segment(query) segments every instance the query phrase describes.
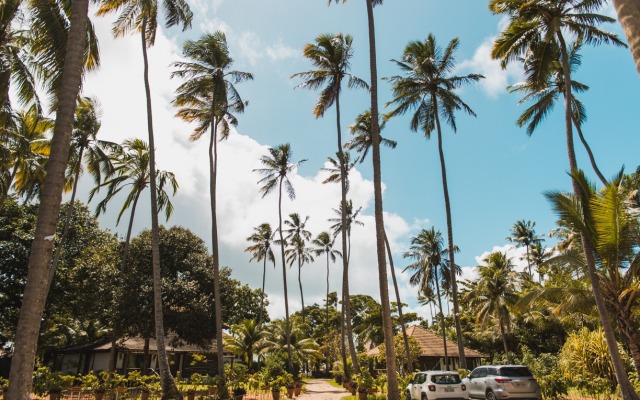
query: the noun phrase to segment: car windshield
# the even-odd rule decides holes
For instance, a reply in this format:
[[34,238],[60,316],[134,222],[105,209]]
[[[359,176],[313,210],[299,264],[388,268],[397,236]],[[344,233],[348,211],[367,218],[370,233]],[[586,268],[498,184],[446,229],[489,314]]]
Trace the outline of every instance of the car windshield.
[[434,383],[439,384],[457,384],[461,383],[461,380],[458,374],[444,374],[442,375],[433,375],[430,380]]
[[532,373],[525,367],[506,367],[500,369],[500,374],[501,376],[512,377],[531,377]]

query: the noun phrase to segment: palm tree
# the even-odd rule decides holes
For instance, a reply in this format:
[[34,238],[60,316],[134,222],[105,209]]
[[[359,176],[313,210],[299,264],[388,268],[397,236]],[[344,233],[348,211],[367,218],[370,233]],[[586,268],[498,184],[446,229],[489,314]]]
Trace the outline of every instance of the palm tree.
[[541,240],[534,242],[530,249],[529,262],[535,266],[538,273],[538,277],[539,283],[541,283],[548,270],[545,264],[549,256],[546,246],[543,246]]
[[[561,63],[557,60],[552,62],[550,73],[546,83],[540,89],[538,83],[527,80],[507,87],[510,93],[524,92],[525,96],[517,104],[521,104],[530,100],[535,102],[523,112],[517,121],[519,127],[527,125],[527,133],[530,137],[537,127],[553,109],[558,96],[564,96],[564,77]],[[588,155],[591,165],[601,182],[606,186],[607,182],[597,165],[594,155],[583,134],[581,126],[586,119],[586,111],[584,105],[573,95],[571,100],[573,112],[571,118],[580,139]],[[581,43],[579,42],[569,48],[569,60],[570,70],[573,74],[581,64],[581,57],[578,51],[581,47]],[[589,90],[588,86],[574,80],[570,84],[572,92],[580,93]],[[526,69],[535,69],[530,66]],[[525,60],[526,63],[533,60]]]
[[49,278],[49,286],[52,283],[56,269],[63,251],[73,213],[78,184],[80,176],[84,171],[83,162],[87,164],[87,169],[91,175],[97,188],[101,185],[103,176],[108,177],[115,173],[110,156],[110,151],[117,151],[119,146],[114,143],[96,139],[101,125],[99,105],[96,99],[88,97],[81,97],[78,101],[72,137],[69,162],[67,170],[67,180],[66,191],[71,190],[71,197],[68,204],[62,236],[59,242],[51,268]]
[[[383,324],[385,340],[385,354],[387,362],[387,383],[389,400],[399,400],[399,392],[394,344],[393,325],[388,291],[384,237],[384,223],[382,203],[382,188],[380,146],[381,140],[380,135],[378,101],[378,84],[375,38],[375,23],[373,9],[375,5],[382,5],[383,0],[365,0],[368,24],[369,57],[370,75],[370,85],[372,125],[371,133],[372,137],[372,154],[374,193],[374,211],[376,235],[376,252],[378,264],[378,273],[381,303],[383,311]],[[341,0],[329,0],[329,5],[333,2],[337,3]]]
[[[422,130],[426,138],[430,139],[432,131],[436,130],[437,134],[447,225],[447,238],[450,263],[455,266],[452,220],[440,120],[442,116],[456,133],[455,112],[461,110],[475,117],[473,110],[453,91],[466,84],[476,82],[485,77],[479,74],[471,74],[464,76],[451,76],[456,64],[454,54],[460,42],[455,37],[444,50],[436,44],[435,37],[430,34],[424,42],[410,42],[405,49],[402,61],[394,61],[406,75],[388,78],[392,82],[395,98],[387,104],[397,106],[387,117],[399,115],[413,109],[417,110],[412,117],[410,126],[413,131]],[[459,312],[457,288],[455,269],[451,269],[452,298],[460,363],[461,368],[466,368],[466,363]]]
[[[616,35],[602,30],[598,27],[601,23],[614,21],[614,19],[595,13],[603,5],[603,0],[564,0],[560,2],[547,2],[540,0],[526,1],[491,0],[490,9],[496,14],[508,14],[509,24],[495,42],[492,51],[492,57],[501,60],[503,67],[513,60],[528,54],[534,60],[527,65],[531,68],[526,72],[532,82],[540,86],[546,81],[556,50],[559,50],[564,82],[572,82],[568,46],[565,37],[566,31],[581,41],[588,44],[598,44],[603,43],[624,46]],[[638,399],[638,395],[634,392],[619,354],[614,332],[610,324],[600,286],[595,263],[595,250],[590,238],[581,235],[582,246],[598,310],[623,399]],[[570,171],[572,175],[572,187],[577,200],[586,204],[585,193],[575,178],[575,172],[578,168],[573,144],[572,121],[572,100],[571,85],[565,84],[565,130]]]
[[326,325],[326,332],[328,338],[329,336],[329,271],[330,273],[329,264],[330,259],[334,264],[338,256],[342,258],[342,254],[337,250],[333,250],[333,246],[335,242],[335,236],[330,235],[327,231],[319,233],[316,238],[312,240],[312,244],[315,246],[314,252],[318,257],[324,253],[326,256],[326,269],[327,273],[326,282],[326,298],[325,303]]
[[291,200],[295,199],[295,191],[291,182],[289,179],[288,174],[294,171],[300,164],[307,160],[302,160],[296,163],[291,162],[292,156],[292,152],[289,144],[282,144],[275,148],[269,148],[269,155],[262,156],[260,161],[265,168],[255,169],[253,170],[263,176],[257,183],[263,185],[260,189],[263,198],[277,188],[279,197],[278,199],[279,233],[283,274],[287,343],[288,371],[293,371],[291,344],[290,341],[290,327],[286,273],[285,246],[286,242],[283,236],[282,203],[282,191],[284,189]]
[[9,191],[13,188],[14,192],[24,197],[27,202],[38,194],[43,181],[45,164],[50,154],[50,141],[46,136],[54,127],[54,121],[43,116],[39,113],[35,103],[29,109],[15,113],[11,127],[6,131],[4,143],[8,157],[3,158],[0,175],[3,191],[0,196],[0,208],[1,210],[7,198]]
[[[135,214],[140,196],[145,189],[150,186],[151,175],[150,170],[150,149],[145,141],[135,138],[125,140],[122,144],[121,148],[113,153],[114,176],[104,182],[90,191],[89,196],[89,202],[101,188],[106,188],[106,196],[96,205],[96,216],[106,212],[107,206],[112,199],[125,188],[130,188],[117,217],[116,224],[118,224],[127,209],[131,208],[128,226],[122,254],[121,271],[126,271],[129,246]],[[178,184],[173,173],[165,171],[157,171],[157,196],[158,201],[157,208],[164,211],[167,221],[173,212],[173,206],[166,191],[165,186],[171,186],[174,196],[178,188]]]
[[318,344],[311,338],[307,337],[301,329],[293,322],[290,327],[284,320],[277,320],[272,322],[269,328],[269,333],[263,350],[268,353],[280,352],[285,346],[289,347],[293,357],[301,364],[311,359],[317,359],[321,357]]
[[[343,146],[348,149],[355,149],[360,155],[358,159],[360,163],[363,163],[372,145],[372,133],[371,110],[369,109],[359,115],[356,119],[355,124],[349,127],[350,133],[355,137]],[[398,307],[399,322],[401,326],[407,358],[408,370],[410,374],[413,372],[413,362],[410,349],[408,336],[406,330],[398,286],[396,277],[394,264],[389,241],[385,229],[384,236],[384,243],[388,255],[392,279]],[[395,141],[380,137],[380,143],[393,149],[397,146],[397,142]],[[385,120],[379,126],[380,131],[385,127]]]
[[[89,192],[89,202],[102,187],[106,187],[107,192],[104,199],[100,201],[96,207],[96,217],[106,211],[107,206],[112,199],[123,189],[130,186],[130,190],[122,206],[117,218],[116,224],[119,224],[121,218],[126,210],[131,206],[131,212],[122,254],[120,272],[127,271],[129,247],[135,213],[140,196],[145,188],[150,185],[150,156],[149,145],[140,139],[129,139],[124,141],[121,147],[114,152],[112,162],[114,166],[114,176],[93,189]],[[158,193],[156,197],[159,203],[156,207],[160,210],[165,210],[166,219],[168,220],[174,210],[168,194],[164,189],[166,185],[171,185],[174,195],[178,188],[178,184],[173,173],[164,171],[157,171],[156,176],[158,181],[156,186]],[[112,350],[110,356],[109,371],[115,370],[116,364],[115,344],[120,335],[120,327],[114,326],[112,335]]]
[[[52,257],[53,242],[62,196],[72,131],[74,112],[82,78],[82,67],[86,38],[86,28],[88,21],[88,0],[77,0],[72,3],[69,30],[66,39],[66,54],[62,63],[62,74],[58,93],[59,99],[57,106],[56,119],[51,145],[51,152],[47,163],[45,181],[40,196],[40,203],[34,238],[31,247],[26,284],[16,330],[21,335],[16,335],[10,373],[11,386],[6,396],[12,399],[22,400],[30,398],[32,390],[33,374],[38,337],[46,294],[48,271]],[[58,40],[65,41],[58,36]]]
[[[351,133],[354,137],[344,145],[345,148],[351,150],[353,149],[360,154],[359,158],[356,160],[363,163],[372,145],[371,125],[371,111],[369,109],[357,116],[354,124],[349,127]],[[395,149],[397,145],[396,141],[380,137],[380,143],[392,149]],[[386,122],[382,121],[379,126],[380,132],[384,129]]]
[[477,266],[479,276],[475,291],[470,292],[471,300],[472,304],[480,306],[477,317],[477,322],[485,326],[494,318],[498,323],[508,364],[511,363],[506,337],[506,333],[510,330],[511,310],[518,300],[517,289],[515,284],[516,280],[516,276],[511,259],[506,256],[506,253],[494,252],[485,257],[483,261],[486,265]]
[[530,248],[536,243],[542,240],[535,234],[535,222],[529,221],[525,221],[524,219],[516,222],[511,229],[511,235],[505,239],[516,244],[516,248],[525,246],[526,250],[526,258],[528,265],[528,272],[531,277],[532,273],[530,257]]
[[244,250],[252,254],[252,256],[250,260],[263,261],[262,295],[261,300],[260,313],[258,323],[263,323],[263,318],[262,314],[264,307],[265,282],[266,276],[266,264],[268,260],[275,266],[275,260],[271,245],[275,232],[272,231],[270,224],[264,223],[254,228],[254,233],[246,239],[254,244],[248,247]]
[[225,34],[219,31],[206,36],[197,41],[186,41],[183,47],[183,55],[191,61],[173,63],[174,67],[179,68],[171,75],[189,79],[178,87],[174,103],[179,109],[178,116],[189,122],[194,121],[199,124],[189,140],[197,140],[210,130],[209,150],[210,196],[210,203],[212,219],[212,249],[213,257],[217,355],[218,369],[221,381],[225,382],[224,371],[222,316],[220,286],[218,228],[216,207],[217,201],[217,183],[218,157],[217,153],[218,127],[220,127],[220,140],[226,139],[229,134],[229,124],[236,125],[237,121],[232,112],[242,113],[246,104],[241,98],[234,84],[253,79],[252,74],[230,70],[233,61],[229,54]]
[[[640,369],[640,349],[638,345],[640,335],[633,321],[632,310],[640,293],[640,287],[637,282],[637,276],[640,265],[640,254],[637,250],[637,236],[640,225],[634,206],[629,203],[629,196],[636,188],[625,187],[625,180],[621,173],[615,178],[601,191],[596,192],[592,185],[587,182],[583,174],[579,173],[575,178],[579,181],[581,187],[585,189],[587,202],[583,203],[577,200],[574,195],[558,192],[549,192],[545,193],[563,224],[573,231],[589,237],[594,245],[599,279],[609,313],[614,317],[618,327],[629,348],[635,367]],[[577,268],[586,269],[584,257],[575,257],[570,253],[561,258],[565,263]]]
[[303,324],[305,320],[304,302],[303,289],[301,279],[301,268],[305,263],[309,263],[314,261],[312,252],[306,247],[306,242],[310,240],[311,234],[305,227],[309,217],[305,217],[304,222],[296,212],[289,215],[290,220],[285,220],[284,223],[289,227],[284,231],[288,234],[285,238],[290,248],[285,251],[290,267],[297,259],[298,263],[298,280],[301,294],[302,314]]
[[[364,223],[357,219],[362,207],[360,207],[354,211],[352,199],[346,202],[346,209],[343,208],[341,203],[338,209],[332,209],[337,216],[336,218],[329,218],[328,221],[333,224],[329,227],[332,229],[334,237],[336,237],[344,231],[346,231],[347,240],[346,253],[347,262],[350,262],[351,240],[351,230],[354,225],[360,226],[364,226]],[[342,215],[347,217],[343,220]],[[343,221],[347,223],[343,225]]]
[[348,193],[349,187],[349,174],[351,170],[354,166],[358,159],[350,162],[350,153],[346,151],[342,152],[342,156],[344,159],[343,163],[340,162],[340,154],[336,152],[336,158],[331,157],[327,157],[327,161],[329,162],[330,166],[321,168],[321,170],[329,173],[328,177],[322,181],[323,184],[332,183],[341,183],[341,165],[344,164],[346,171],[345,175],[346,179],[345,189]]
[[419,234],[411,239],[411,243],[410,250],[403,254],[403,258],[411,258],[415,260],[412,264],[408,265],[403,271],[413,271],[409,281],[412,286],[417,286],[422,293],[432,293],[434,287],[440,313],[444,353],[444,357],[445,369],[449,369],[449,360],[446,341],[446,330],[444,319],[441,288],[450,288],[450,263],[446,256],[441,233],[432,227],[430,230],[423,229]]
[[[155,153],[156,148],[154,136],[151,98],[147,49],[154,44],[158,22],[158,13],[161,7],[156,0],[147,1],[133,0],[124,1],[120,0],[103,0],[96,14],[100,16],[122,10],[112,29],[114,36],[123,36],[132,31],[140,34],[143,60],[143,76],[145,88],[150,169],[151,215],[153,283],[154,287],[154,315],[158,361],[161,378],[161,384],[164,397],[170,397],[181,398],[170,371],[165,345],[165,336],[162,309],[162,295],[159,252],[159,235],[158,210],[156,166]],[[183,31],[190,27],[193,14],[185,0],[167,0],[163,2],[167,27],[181,24]]]
[[[340,165],[341,198],[342,210],[346,211],[347,195],[347,173],[346,158],[343,153],[342,132],[340,117],[340,96],[342,88],[342,80],[348,77],[348,88],[369,88],[365,81],[349,73],[350,67],[350,60],[353,54],[351,35],[341,35],[321,34],[316,38],[315,43],[308,43],[304,48],[304,56],[309,59],[317,69],[295,74],[291,78],[300,77],[304,82],[297,87],[316,89],[323,87],[319,98],[314,107],[314,115],[318,118],[324,116],[325,112],[335,103],[336,115],[338,158]],[[350,319],[348,269],[348,257],[343,257],[343,305],[350,353],[355,372],[359,374],[359,367],[353,337]],[[342,232],[342,253],[347,255],[347,239],[346,232]],[[346,226],[346,215],[342,213],[342,224]]]
[[225,339],[225,349],[241,357],[248,367],[250,372],[253,368],[253,362],[254,356],[260,353],[265,344],[265,340],[269,334],[260,321],[249,320],[245,320],[238,324],[232,327],[232,334]]

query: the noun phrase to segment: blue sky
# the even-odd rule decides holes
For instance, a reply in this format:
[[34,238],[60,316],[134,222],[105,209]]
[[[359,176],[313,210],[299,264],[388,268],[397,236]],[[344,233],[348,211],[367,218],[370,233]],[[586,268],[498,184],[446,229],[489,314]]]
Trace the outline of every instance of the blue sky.
[[[339,200],[338,185],[322,185],[325,174],[318,171],[336,151],[335,109],[330,109],[322,120],[311,114],[318,92],[293,88],[301,81],[289,79],[292,74],[313,68],[302,55],[302,47],[321,33],[350,33],[355,39],[351,73],[369,81],[367,23],[363,0],[329,5],[323,0],[216,0],[191,2],[195,16],[192,29],[184,33],[174,29],[160,31],[155,47],[151,49],[151,80],[158,151],[158,167],[177,173],[181,188],[174,201],[176,212],[168,224],[187,226],[210,243],[206,142],[188,142],[191,127],[174,118],[170,102],[178,82],[170,80],[170,63],[179,59],[182,42],[219,29],[226,33],[235,69],[253,73],[256,80],[236,86],[250,107],[240,116],[237,131],[220,148],[220,206],[221,264],[233,267],[235,277],[259,288],[262,269],[243,250],[254,226],[264,221],[277,225],[276,195],[261,199],[254,170],[266,148],[290,142],[296,159],[308,159],[293,178],[297,194],[296,202],[285,202],[285,211],[311,216],[309,226],[314,236],[327,227]],[[443,127],[455,241],[461,250],[455,261],[465,267],[475,267],[483,254],[496,248],[510,251],[517,263],[522,252],[511,249],[505,239],[513,223],[520,219],[535,220],[538,234],[547,234],[554,226],[555,217],[542,193],[547,190],[570,190],[561,106],[530,137],[514,123],[525,106],[516,106],[520,96],[506,93],[505,87],[522,79],[518,64],[503,72],[489,57],[490,45],[505,21],[489,12],[486,1],[467,0],[387,0],[375,10],[379,77],[399,74],[391,59],[400,59],[405,45],[433,33],[441,46],[458,36],[458,74],[480,73],[488,77],[481,83],[461,89],[460,95],[478,116],[457,115],[458,133]],[[628,49],[603,46],[583,49],[583,64],[574,77],[592,88],[581,97],[589,115],[583,129],[603,173],[610,177],[624,165],[630,171],[639,165],[637,117],[639,109],[640,82]],[[445,211],[435,136],[427,141],[422,134],[409,131],[408,116],[391,120],[382,135],[398,142],[396,150],[383,150],[384,207],[398,273],[408,262],[400,257],[417,230],[434,226],[446,235]],[[140,50],[137,36],[114,40],[110,36],[110,20],[94,18],[101,43],[103,67],[86,80],[84,95],[95,95],[103,105],[102,138],[117,141],[134,136],[146,139],[144,93]],[[368,293],[378,298],[374,253],[372,176],[369,159],[353,171],[351,196],[356,207],[362,206],[363,228],[353,228],[352,293]],[[302,268],[306,304],[321,303],[324,291],[324,260]],[[370,105],[367,92],[346,90],[341,99],[342,126],[345,137],[356,116]],[[267,287],[272,303],[271,316],[282,316],[280,265],[275,272],[270,268]],[[416,289],[407,286],[407,276],[401,276],[403,300],[415,311],[428,315],[415,304]],[[116,204],[100,221],[104,227],[124,233],[126,226],[115,227]],[[289,291],[293,312],[298,308],[297,275],[291,270]],[[379,81],[381,111],[392,95],[387,81]],[[594,180],[584,150],[576,143],[579,164]],[[148,210],[137,213],[135,231],[149,226]],[[331,267],[331,290],[338,290],[340,271],[337,265]],[[604,28],[622,34],[617,22]],[[602,12],[613,16],[609,5]],[[472,268],[466,268],[465,276],[472,275]]]

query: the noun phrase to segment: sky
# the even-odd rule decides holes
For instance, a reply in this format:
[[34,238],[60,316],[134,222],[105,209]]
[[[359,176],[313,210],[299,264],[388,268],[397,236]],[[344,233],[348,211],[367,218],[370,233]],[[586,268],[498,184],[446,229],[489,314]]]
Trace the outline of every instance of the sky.
[[[219,145],[218,208],[221,265],[231,267],[233,277],[255,288],[261,287],[262,263],[251,262],[246,238],[263,222],[278,226],[277,194],[261,197],[255,169],[268,148],[290,142],[294,161],[307,160],[290,176],[297,198],[283,201],[283,216],[293,212],[310,217],[307,227],[314,235],[329,229],[340,199],[339,184],[323,184],[327,159],[338,151],[334,108],[317,120],[312,111],[319,93],[295,87],[302,82],[290,75],[314,68],[302,53],[304,45],[324,33],[352,34],[354,51],[350,72],[369,82],[367,22],[364,2],[354,0],[329,6],[326,0],[190,0],[194,16],[190,31],[160,26],[155,45],[149,50],[151,86],[158,169],[174,172],[181,187],[172,201],[176,211],[166,225],[185,226],[211,244],[208,175],[207,137],[191,143],[189,136],[195,127],[177,119],[171,103],[180,80],[170,79],[171,63],[182,60],[182,43],[221,29],[226,34],[234,70],[253,73],[255,79],[235,86],[249,104],[230,137]],[[524,249],[516,249],[506,239],[515,221],[522,219],[535,221],[537,234],[546,236],[554,226],[556,219],[543,193],[549,190],[570,190],[561,105],[530,137],[514,123],[524,108],[518,94],[508,94],[506,87],[523,79],[517,63],[504,70],[489,55],[492,44],[506,20],[489,12],[486,0],[388,0],[375,9],[380,108],[393,98],[390,86],[384,78],[401,73],[390,60],[401,58],[406,43],[433,35],[442,47],[455,37],[459,38],[456,74],[481,73],[487,78],[458,92],[478,117],[457,114],[457,133],[443,125],[444,144],[452,211],[454,241],[460,249],[455,261],[463,267],[463,278],[473,277],[475,268],[490,251],[505,251],[521,269]],[[417,303],[417,288],[408,285],[408,274],[401,271],[412,261],[401,257],[418,231],[434,227],[446,236],[445,211],[436,138],[409,130],[409,115],[390,120],[382,135],[399,143],[396,149],[382,149],[383,208],[402,299],[407,309],[427,318],[429,310]],[[603,173],[610,178],[624,166],[630,171],[640,164],[638,124],[640,81],[628,49],[603,46],[583,48],[583,64],[573,77],[591,87],[582,97],[589,117],[583,129]],[[142,57],[138,35],[113,39],[110,30],[114,17],[92,17],[100,42],[102,68],[86,77],[82,94],[98,98],[102,111],[101,139],[119,142],[134,136],[147,140],[144,87],[142,80]],[[359,219],[365,226],[353,226],[349,292],[379,297],[376,262],[371,158],[351,170],[349,196],[355,207],[362,207]],[[303,266],[301,277],[306,305],[324,303],[326,260],[319,256],[314,263]],[[341,96],[342,134],[349,140],[348,127],[370,104],[365,90],[345,90]],[[282,265],[268,266],[266,287],[271,318],[284,317]],[[99,223],[124,237],[127,218],[117,227],[115,221],[122,200],[115,199]],[[296,267],[287,270],[290,313],[301,309]],[[134,233],[151,226],[147,196],[136,215]],[[341,291],[341,263],[330,264],[330,291]],[[576,144],[579,165],[595,181],[584,150]],[[88,178],[82,181],[80,199],[86,200],[91,184]],[[624,37],[618,23],[603,27]],[[611,4],[601,11],[614,17]]]

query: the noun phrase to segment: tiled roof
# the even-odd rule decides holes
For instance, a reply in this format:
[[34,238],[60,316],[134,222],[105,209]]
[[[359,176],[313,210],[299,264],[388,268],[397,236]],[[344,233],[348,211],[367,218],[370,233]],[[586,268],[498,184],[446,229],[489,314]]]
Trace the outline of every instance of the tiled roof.
[[[417,325],[407,327],[407,335],[414,338],[422,350],[420,355],[427,357],[435,357],[444,356],[444,349],[442,337],[435,334]],[[457,344],[455,341],[447,340],[447,348],[448,356],[457,357],[459,356]],[[487,355],[465,347],[465,356],[473,358],[486,358]],[[368,352],[369,355],[378,355],[379,351],[377,347]]]

